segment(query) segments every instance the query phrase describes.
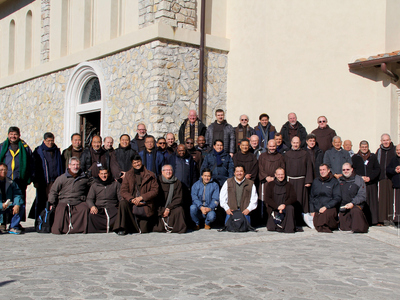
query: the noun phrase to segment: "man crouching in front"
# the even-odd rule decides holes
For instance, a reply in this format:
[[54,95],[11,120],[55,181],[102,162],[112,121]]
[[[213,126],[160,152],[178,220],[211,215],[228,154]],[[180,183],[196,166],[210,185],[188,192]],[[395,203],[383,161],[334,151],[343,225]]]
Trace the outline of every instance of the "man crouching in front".
[[87,224],[89,209],[86,203],[86,196],[89,188],[88,183],[89,179],[80,168],[80,160],[75,157],[70,158],[68,168],[65,173],[56,179],[49,193],[48,201],[52,207],[54,204],[56,207],[54,218],[54,222],[51,230],[53,234],[60,234],[83,233],[87,233]]

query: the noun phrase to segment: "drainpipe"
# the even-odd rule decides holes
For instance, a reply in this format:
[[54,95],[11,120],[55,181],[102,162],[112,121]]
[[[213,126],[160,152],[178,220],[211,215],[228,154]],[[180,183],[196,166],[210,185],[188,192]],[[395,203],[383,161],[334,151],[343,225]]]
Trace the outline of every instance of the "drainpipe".
[[200,63],[199,70],[199,96],[198,111],[198,115],[200,120],[203,120],[203,104],[204,76],[204,54],[205,32],[205,12],[206,0],[201,0],[201,4],[200,37],[200,58],[199,65]]
[[394,73],[387,69],[387,67],[386,63],[382,63],[380,67],[383,73],[384,73],[393,79],[394,82],[397,82],[399,79],[398,75],[394,74]]

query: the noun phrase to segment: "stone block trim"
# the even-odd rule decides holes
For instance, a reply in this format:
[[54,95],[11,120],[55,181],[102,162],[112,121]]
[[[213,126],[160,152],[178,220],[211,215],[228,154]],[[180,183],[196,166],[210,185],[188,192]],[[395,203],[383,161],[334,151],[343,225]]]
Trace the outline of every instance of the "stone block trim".
[[197,0],[139,0],[139,28],[143,28],[156,22],[162,22],[174,27],[184,28],[192,30],[196,30],[196,12]]
[[41,0],[41,47],[40,62],[42,63],[47,62],[49,61],[50,43],[49,44],[50,36],[50,0]]

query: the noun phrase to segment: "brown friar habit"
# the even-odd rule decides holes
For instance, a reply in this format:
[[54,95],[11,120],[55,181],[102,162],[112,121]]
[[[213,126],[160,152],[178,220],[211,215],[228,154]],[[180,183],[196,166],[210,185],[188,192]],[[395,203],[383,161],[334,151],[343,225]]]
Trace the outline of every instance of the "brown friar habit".
[[241,151],[234,154],[233,159],[234,165],[235,167],[240,164],[244,166],[245,168],[245,174],[250,174],[251,176],[250,180],[254,181],[257,179],[258,171],[258,161],[256,157],[255,157],[253,153],[248,152],[244,155]]
[[305,213],[309,212],[308,195],[308,191],[304,184],[311,184],[313,180],[313,173],[312,164],[309,156],[306,151],[301,149],[295,150],[290,149],[285,155],[286,171],[286,175],[289,182],[293,184],[297,197],[297,201],[301,204],[303,212]]
[[259,156],[258,162],[258,166],[259,170],[258,176],[260,184],[258,193],[261,200],[263,199],[263,197],[264,191],[263,193],[264,184],[266,181],[266,177],[270,176],[273,177],[275,176],[275,172],[277,168],[281,168],[285,169],[285,160],[282,154],[281,154],[277,152],[271,153],[267,152],[263,153]]
[[395,147],[392,142],[386,149],[382,144],[376,152],[376,155],[381,169],[378,186],[379,212],[378,220],[380,224],[386,221],[393,220],[394,189],[393,188],[392,181],[387,177],[386,169],[392,159],[396,154]]
[[117,215],[119,202],[122,198],[120,195],[120,183],[116,181],[109,177],[108,181],[103,181],[99,179],[96,179],[90,188],[88,194],[86,202],[89,208],[89,209],[94,206],[98,209],[98,214],[89,214],[88,223],[88,233],[107,233],[112,229]]
[[[155,205],[157,217],[156,224],[153,229],[153,231],[158,232],[165,232],[169,230],[173,233],[185,233],[187,228],[186,226],[185,219],[184,211],[182,207],[183,198],[182,193],[182,184],[179,180],[175,178],[173,193],[172,199],[170,203],[166,206],[167,201],[170,189],[170,185],[173,183],[168,183],[164,182],[161,175],[158,179],[159,188],[159,192],[157,197],[155,201]],[[167,207],[170,211],[169,216],[165,218],[161,217]]]
[[320,129],[319,127],[311,132],[316,136],[316,141],[319,148],[324,152],[332,148],[333,147],[332,143],[332,139],[336,136],[336,132],[327,125],[324,129]]
[[88,188],[88,177],[80,170],[78,174],[71,174],[68,168],[66,173],[58,177],[52,186],[49,195],[48,202],[52,205],[56,205],[56,208],[54,216],[54,222],[51,230],[53,234],[69,233],[87,233],[87,221],[89,209],[85,201]]
[[154,213],[154,201],[158,194],[158,190],[159,188],[155,174],[143,166],[139,174],[135,174],[135,169],[133,168],[124,174],[125,176],[121,185],[120,192],[122,199],[119,204],[118,212],[116,220],[114,224],[113,231],[117,232],[120,231],[125,231],[128,233],[133,233],[138,231],[137,224],[133,215],[133,205],[130,201],[134,198],[136,198],[137,188],[139,188],[140,195],[143,199],[144,204],[140,206],[145,208],[144,209],[146,216],[135,216],[138,220],[140,229],[142,233],[148,232],[148,220]]
[[365,183],[366,187],[366,203],[363,209],[366,217],[368,221],[369,225],[376,225],[378,222],[379,211],[378,194],[378,182],[380,174],[380,166],[378,161],[376,155],[368,151],[366,155],[363,155],[360,150],[358,153],[352,156],[353,167],[355,174],[361,176],[366,176],[370,178],[370,181]]
[[[266,187],[264,195],[264,202],[267,208],[268,217],[267,226],[268,231],[279,231],[287,233],[295,233],[295,217],[293,204],[296,203],[296,193],[292,184],[286,181],[286,179],[280,182],[276,178],[275,180],[266,184]],[[285,216],[280,229],[275,223],[271,215],[272,211],[276,211],[281,204],[285,204]]]

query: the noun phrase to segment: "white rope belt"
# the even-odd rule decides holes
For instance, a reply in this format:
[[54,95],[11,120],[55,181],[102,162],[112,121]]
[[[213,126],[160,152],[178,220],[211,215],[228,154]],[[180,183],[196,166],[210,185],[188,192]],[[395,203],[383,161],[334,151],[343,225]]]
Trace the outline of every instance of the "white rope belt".
[[305,177],[306,176],[301,176],[295,177],[287,176],[288,179],[304,179]]

